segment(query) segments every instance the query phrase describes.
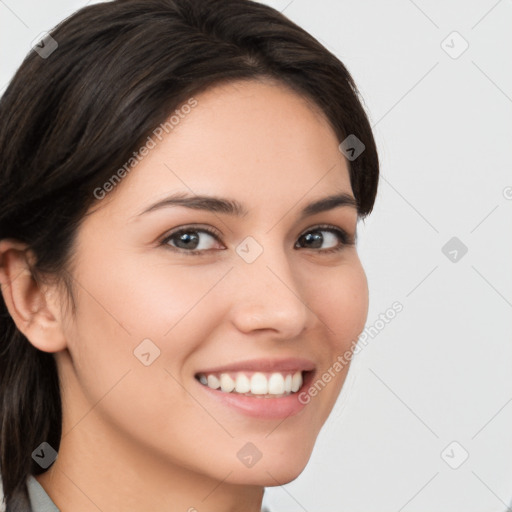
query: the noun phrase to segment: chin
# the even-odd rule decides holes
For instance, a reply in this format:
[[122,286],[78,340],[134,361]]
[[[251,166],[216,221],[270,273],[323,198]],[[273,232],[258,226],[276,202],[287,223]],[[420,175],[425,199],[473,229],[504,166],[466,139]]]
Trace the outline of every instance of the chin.
[[306,453],[293,453],[293,455],[280,454],[273,459],[271,454],[267,457],[263,458],[250,468],[240,468],[233,472],[229,480],[235,484],[270,487],[282,485],[290,482],[296,479],[304,470],[310,457],[311,451]]
[[268,470],[272,476],[271,478],[267,472],[266,476],[266,480],[263,485],[266,487],[270,487],[283,485],[293,481],[303,472],[307,464],[307,460],[305,463],[291,467],[287,467],[281,466],[277,467],[272,471]]

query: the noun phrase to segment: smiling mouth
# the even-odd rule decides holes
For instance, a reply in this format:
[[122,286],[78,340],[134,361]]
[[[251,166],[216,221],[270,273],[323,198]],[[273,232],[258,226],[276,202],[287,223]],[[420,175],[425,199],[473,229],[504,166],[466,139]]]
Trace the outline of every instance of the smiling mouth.
[[297,393],[302,386],[306,375],[312,372],[305,371],[261,372],[239,371],[237,372],[207,373],[199,373],[195,375],[196,380],[206,387],[225,393],[235,394],[259,398],[279,398],[288,396]]

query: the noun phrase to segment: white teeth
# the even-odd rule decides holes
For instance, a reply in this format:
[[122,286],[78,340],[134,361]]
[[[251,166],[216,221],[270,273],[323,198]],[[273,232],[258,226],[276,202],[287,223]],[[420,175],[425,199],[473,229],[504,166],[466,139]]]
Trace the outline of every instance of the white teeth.
[[250,392],[251,388],[251,384],[249,379],[246,375],[242,373],[238,373],[237,376],[236,381],[236,385],[235,389],[237,393],[246,393]]
[[284,381],[284,377],[279,373],[273,373],[268,381],[268,393],[273,394],[282,394],[285,392]]
[[207,386],[213,389],[218,389],[220,386],[220,382],[218,378],[216,376],[212,375],[208,375],[207,380]]
[[250,377],[243,372],[239,372],[235,374],[223,373],[215,375],[211,374],[199,374],[199,381],[210,388],[215,389],[219,389],[223,392],[229,393],[234,392],[242,394],[263,396],[268,397],[274,396],[275,397],[285,396],[296,392],[302,387],[303,381],[302,372],[298,371],[293,374],[276,372],[269,374],[259,372],[253,373]]
[[224,392],[232,392],[235,387],[235,382],[228,374],[222,373],[224,374],[221,374],[220,382],[221,390]]
[[268,383],[267,379],[265,375],[261,373],[254,373],[251,379],[251,392],[254,394],[268,394]]
[[292,380],[292,389],[291,387],[292,392],[295,392],[299,390],[302,385],[303,381],[301,372],[297,372],[293,375]]
[[284,380],[284,385],[285,391],[286,393],[290,393],[292,388],[292,376],[288,374]]

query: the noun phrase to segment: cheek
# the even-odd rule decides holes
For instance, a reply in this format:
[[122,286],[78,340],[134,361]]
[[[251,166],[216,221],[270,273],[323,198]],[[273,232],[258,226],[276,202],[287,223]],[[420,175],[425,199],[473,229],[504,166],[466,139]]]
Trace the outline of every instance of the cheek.
[[[77,288],[76,294],[77,314],[66,334],[77,377],[88,399],[94,403],[127,372],[131,372],[125,382],[140,378],[141,384],[131,398],[137,397],[145,383],[153,396],[156,390],[168,390],[160,399],[168,399],[171,388],[177,397],[181,390],[166,370],[178,379],[182,380],[188,358],[208,335],[217,318],[215,308],[208,299],[207,294],[222,278],[227,270],[213,267],[203,269],[157,263],[140,265],[140,258],[108,259],[108,254],[90,255],[86,266],[83,262],[76,276]],[[152,362],[146,367],[141,360],[145,357]],[[148,352],[150,356],[141,356]]]
[[317,416],[319,428],[327,418],[338,397],[344,383],[358,338],[364,328],[368,312],[368,287],[366,275],[357,257],[350,261],[337,267],[337,271],[331,275],[322,288],[316,299],[314,311],[326,326],[323,350],[323,362],[308,392],[314,399],[322,403],[322,413]]
[[[116,280],[117,269],[103,279],[90,275],[87,292],[83,290],[77,295],[77,316],[66,332],[73,365],[64,367],[69,407],[70,425],[77,423],[85,430],[97,419],[112,426],[114,431],[128,433],[141,444],[158,452],[152,440],[178,436],[183,429],[181,421],[175,421],[177,407],[184,418],[195,418],[198,414],[197,405],[178,382],[182,380],[181,370],[190,353],[195,350],[194,337],[190,331],[192,324],[187,322],[187,309],[202,296],[197,292],[185,297],[183,303],[173,306],[173,301],[178,295],[176,291],[162,283],[144,281],[144,276],[138,275],[135,281]],[[92,409],[92,413],[85,422],[79,421]],[[151,432],[151,440],[147,439],[147,432]],[[129,275],[119,271],[125,277]]]
[[358,337],[364,328],[367,318],[369,301],[366,275],[358,258],[354,256],[354,259],[339,266],[334,273],[330,268],[330,274],[323,277],[319,276],[317,281],[321,286],[315,295],[314,310],[326,326],[330,347],[338,352],[346,350]]
[[190,321],[195,314],[202,301],[222,278],[226,271],[222,265],[201,268],[193,266],[160,263],[154,263],[141,268],[138,261],[128,262],[123,266],[119,266],[111,277],[113,285],[111,293],[104,298],[112,304],[128,328],[135,332],[140,332],[146,329],[161,337],[170,336],[182,322],[198,325]]
[[[161,340],[163,349],[185,323],[192,332],[200,327],[201,322],[197,322],[197,311],[201,309],[201,301],[219,281],[225,273],[225,269],[218,266],[202,269],[193,266],[165,264],[148,260],[141,266],[141,257],[123,258],[108,260],[108,254],[104,257],[92,257],[87,267],[83,266],[77,279],[82,283],[87,283],[87,293],[82,293],[82,305],[80,313],[81,327],[87,331],[92,324],[110,337],[110,344],[115,344],[117,339],[128,339],[133,348],[145,338]],[[182,336],[179,340],[173,340],[173,346],[181,344]]]

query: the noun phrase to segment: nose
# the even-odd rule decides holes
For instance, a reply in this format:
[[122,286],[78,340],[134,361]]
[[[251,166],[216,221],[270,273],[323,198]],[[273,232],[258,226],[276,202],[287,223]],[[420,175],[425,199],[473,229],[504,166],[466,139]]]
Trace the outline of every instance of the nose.
[[310,326],[315,316],[306,303],[305,288],[299,281],[296,272],[295,276],[288,260],[282,251],[275,250],[271,251],[266,249],[257,260],[249,264],[244,261],[239,261],[232,277],[236,284],[232,289],[231,314],[232,322],[241,332],[248,333],[258,330],[267,330],[272,331],[272,336],[281,339],[292,339],[298,336]]

